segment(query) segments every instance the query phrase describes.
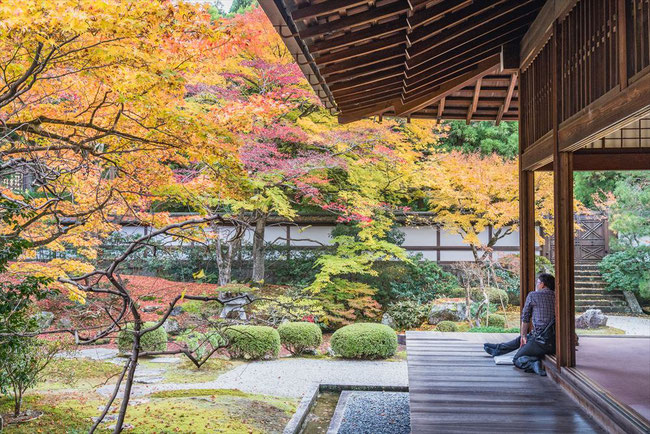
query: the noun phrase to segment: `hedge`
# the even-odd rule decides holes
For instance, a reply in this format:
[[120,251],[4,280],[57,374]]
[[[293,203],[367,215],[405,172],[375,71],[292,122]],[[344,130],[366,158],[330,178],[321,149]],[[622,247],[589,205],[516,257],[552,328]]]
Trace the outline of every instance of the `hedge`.
[[264,326],[239,325],[227,328],[224,333],[229,342],[228,351],[231,358],[257,359],[267,357],[277,357],[281,348],[279,332],[272,327]]
[[278,327],[278,331],[282,345],[293,355],[298,355],[310,350],[315,350],[322,344],[322,332],[319,326],[310,322],[285,322]]
[[[145,352],[162,351],[167,350],[168,334],[162,326],[158,328],[142,335],[140,342],[140,349]],[[124,330],[120,331],[117,338],[117,345],[120,352],[125,353],[130,353],[133,345],[133,333],[134,323],[128,323]],[[142,330],[151,327],[156,323],[153,322],[147,322],[142,325]]]
[[502,315],[494,314],[490,314],[488,317],[488,326],[491,326],[500,328],[504,328],[505,326],[505,317]]
[[332,335],[331,341],[331,346],[334,353],[344,358],[371,359],[388,358],[395,354],[397,347],[397,336],[393,329],[383,324],[369,323],[358,323],[345,326],[338,330]]
[[435,331],[442,332],[454,332],[458,331],[458,327],[457,326],[454,322],[450,321],[440,321],[436,326],[436,327]]

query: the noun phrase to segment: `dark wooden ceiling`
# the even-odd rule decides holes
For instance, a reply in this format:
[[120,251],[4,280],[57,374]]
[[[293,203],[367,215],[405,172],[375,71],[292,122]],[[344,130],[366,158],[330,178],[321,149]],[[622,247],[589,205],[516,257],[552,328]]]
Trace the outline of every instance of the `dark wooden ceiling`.
[[513,120],[518,118],[518,91],[517,87],[518,43],[544,4],[544,0],[391,0],[370,1],[346,0],[260,0],[261,5],[301,66],[310,83],[326,106],[338,112],[340,121],[347,122],[374,115],[474,120]]

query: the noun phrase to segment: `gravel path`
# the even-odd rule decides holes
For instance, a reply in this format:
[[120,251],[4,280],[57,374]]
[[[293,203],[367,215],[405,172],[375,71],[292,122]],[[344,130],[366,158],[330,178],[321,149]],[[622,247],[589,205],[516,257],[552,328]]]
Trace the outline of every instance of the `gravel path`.
[[346,401],[342,420],[337,434],[410,434],[409,393],[393,392],[351,392]]
[[627,335],[635,335],[650,336],[650,318],[639,317],[623,316],[608,315],[607,327],[608,326],[624,330]]
[[[158,391],[167,390],[202,389],[238,389],[244,392],[294,398],[302,397],[312,383],[324,383],[354,385],[385,385],[408,386],[408,376],[406,362],[327,360],[295,358],[253,362],[241,365],[219,376],[215,381],[200,383],[179,384],[173,383],[143,384],[133,384],[133,396],[141,396]],[[113,386],[107,385],[98,389],[98,393],[107,396],[112,392]]]

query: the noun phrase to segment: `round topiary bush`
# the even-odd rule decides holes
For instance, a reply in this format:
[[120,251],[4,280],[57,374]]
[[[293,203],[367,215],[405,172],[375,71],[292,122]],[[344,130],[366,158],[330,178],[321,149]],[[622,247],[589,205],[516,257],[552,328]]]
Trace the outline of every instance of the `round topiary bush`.
[[[146,333],[140,338],[140,349],[145,352],[160,351],[164,351],[167,349],[168,335],[163,326]],[[118,350],[122,353],[130,353],[133,345],[133,335],[132,331],[134,327],[134,323],[130,323],[118,334],[117,341]],[[142,324],[142,330],[151,327],[156,323],[150,322]]]
[[318,349],[322,342],[322,332],[319,326],[310,322],[285,322],[279,326],[277,330],[279,334],[282,345],[293,355],[298,355],[304,353],[305,351]]
[[458,329],[457,325],[453,322],[451,321],[440,321],[436,326],[436,327],[435,331],[442,332],[456,332]]
[[395,354],[397,347],[397,337],[395,331],[383,324],[367,323],[358,323],[346,326],[338,330],[332,335],[331,342],[332,349],[336,354],[346,358],[370,359],[387,358]]
[[[509,299],[508,293],[502,289],[490,287],[484,289],[488,297],[490,303],[500,304],[503,303],[508,303]],[[485,296],[480,288],[471,288],[471,298],[476,301],[483,301],[485,298]]]
[[503,328],[505,327],[505,319],[503,315],[494,314],[490,314],[488,317],[488,326]]
[[224,333],[229,342],[228,351],[231,358],[257,359],[267,357],[277,357],[279,353],[281,345],[280,336],[277,330],[271,327],[265,326],[238,325],[227,328]]

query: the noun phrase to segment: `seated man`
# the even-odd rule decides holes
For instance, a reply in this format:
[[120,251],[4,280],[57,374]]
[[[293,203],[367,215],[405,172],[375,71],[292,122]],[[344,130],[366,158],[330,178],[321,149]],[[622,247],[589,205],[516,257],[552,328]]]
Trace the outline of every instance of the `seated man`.
[[555,317],[555,278],[549,274],[543,273],[538,275],[535,291],[528,294],[524,307],[521,313],[521,325],[520,336],[509,342],[498,344],[484,344],[484,350],[492,356],[496,356],[508,353],[519,348],[513,359],[513,363],[519,368],[524,369],[528,372],[534,372],[540,375],[546,375],[541,364],[541,360],[545,354],[553,354],[555,350],[555,335],[554,331]]

